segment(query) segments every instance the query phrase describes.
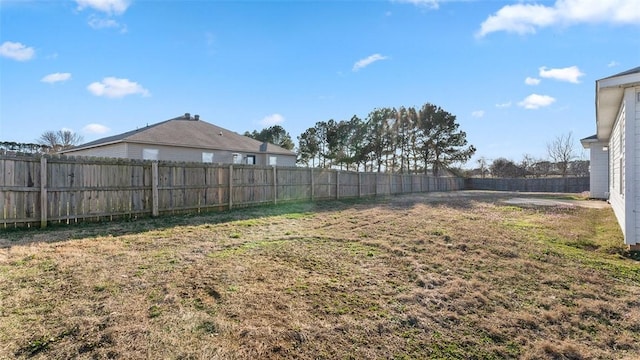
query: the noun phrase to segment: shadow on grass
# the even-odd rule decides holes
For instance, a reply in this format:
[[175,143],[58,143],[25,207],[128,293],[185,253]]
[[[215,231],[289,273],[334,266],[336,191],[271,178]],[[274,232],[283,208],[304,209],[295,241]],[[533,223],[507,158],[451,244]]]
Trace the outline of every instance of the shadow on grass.
[[[454,191],[449,192],[419,193],[360,198],[348,198],[336,200],[326,200],[311,202],[283,202],[276,205],[270,204],[246,207],[238,207],[231,210],[213,211],[197,213],[186,213],[156,217],[117,218],[112,221],[80,221],[72,224],[60,223],[49,224],[46,229],[34,228],[14,228],[0,229],[0,249],[18,245],[27,245],[35,243],[50,243],[70,240],[96,237],[129,235],[184,226],[196,226],[208,224],[218,224],[242,220],[257,219],[273,216],[297,216],[328,211],[340,211],[355,207],[362,210],[384,207],[392,209],[406,209],[423,204],[466,210],[473,207],[475,202],[484,202],[493,203],[516,196],[531,197],[531,193],[523,193],[484,191]],[[554,194],[542,194],[546,198],[553,198]],[[557,194],[559,199],[567,194]]]

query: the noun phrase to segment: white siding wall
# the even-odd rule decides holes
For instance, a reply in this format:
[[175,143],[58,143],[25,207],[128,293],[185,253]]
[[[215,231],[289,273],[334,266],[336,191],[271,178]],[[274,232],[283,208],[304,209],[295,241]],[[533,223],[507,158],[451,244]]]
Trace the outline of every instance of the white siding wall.
[[[84,156],[105,157],[139,159],[143,159],[143,149],[158,149],[158,160],[184,162],[202,162],[202,152],[213,153],[213,163],[223,163],[225,164],[233,162],[233,154],[236,152],[181,147],[163,146],[148,144],[122,143],[114,144],[66,153],[70,156]],[[256,165],[269,165],[269,154],[258,153],[239,153],[242,157],[241,163],[246,165],[246,155],[255,155]],[[277,158],[277,166],[296,166],[296,156],[275,155]]]
[[77,151],[67,152],[66,155],[71,156],[84,156],[97,157],[120,158],[127,158],[127,144],[118,143],[94,148],[81,150]]
[[609,152],[602,149],[608,144],[596,142],[589,145],[590,151],[590,197],[601,199],[608,199],[609,185],[609,175],[608,177],[609,170],[608,165],[609,167]]
[[627,183],[629,188],[633,191],[632,196],[633,201],[628,204],[627,209],[629,215],[634,217],[633,229],[628,231],[633,232],[633,236],[625,237],[625,242],[631,245],[636,244],[640,244],[640,210],[640,183],[640,87],[630,88],[625,91],[625,101],[627,105],[628,121],[633,124],[634,130],[633,143],[634,141],[633,166],[628,168],[633,170],[628,172]]
[[625,108],[623,103],[621,107],[612,132],[609,142],[609,190],[610,194],[609,199],[615,214],[626,238],[625,215],[625,198],[621,188],[621,183],[623,168],[622,164],[625,162],[625,142],[623,141],[625,133]]

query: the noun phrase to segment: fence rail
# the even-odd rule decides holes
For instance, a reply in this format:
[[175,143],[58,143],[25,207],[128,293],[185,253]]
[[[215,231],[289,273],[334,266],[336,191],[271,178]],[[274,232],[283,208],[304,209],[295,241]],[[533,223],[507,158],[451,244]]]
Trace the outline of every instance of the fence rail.
[[0,227],[45,226],[52,222],[96,221],[123,217],[154,216],[179,212],[196,212],[287,201],[339,199],[421,192],[462,190],[466,184],[462,178],[440,178],[417,174],[362,173],[327,169],[244,165],[227,165],[142,161],[138,160],[12,156],[1,155],[0,160]]

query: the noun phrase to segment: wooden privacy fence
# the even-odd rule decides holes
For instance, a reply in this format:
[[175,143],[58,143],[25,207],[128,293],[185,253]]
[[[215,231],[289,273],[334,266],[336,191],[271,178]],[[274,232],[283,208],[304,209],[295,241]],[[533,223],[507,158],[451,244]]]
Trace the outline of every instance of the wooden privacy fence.
[[568,193],[580,193],[590,190],[590,177],[568,177],[566,178],[474,178],[465,179],[465,189],[474,190],[514,191],[527,192],[545,192]]
[[297,200],[322,200],[420,192],[461,190],[465,186],[462,178],[440,178],[417,174],[362,173],[313,168],[281,167],[229,164],[224,165],[111,159],[0,156],[0,201],[1,207],[0,227],[38,226],[44,227],[51,222],[99,221],[125,217],[150,216],[181,212],[194,212]]

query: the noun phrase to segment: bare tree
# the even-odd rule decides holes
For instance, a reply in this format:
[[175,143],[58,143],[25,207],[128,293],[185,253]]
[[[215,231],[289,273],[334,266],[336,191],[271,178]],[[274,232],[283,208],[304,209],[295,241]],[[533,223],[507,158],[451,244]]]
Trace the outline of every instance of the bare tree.
[[485,178],[486,174],[489,172],[487,164],[487,161],[485,157],[480,157],[477,161],[478,164],[481,177],[481,178]]
[[58,130],[57,132],[53,131],[46,131],[42,134],[38,140],[38,143],[48,147],[50,152],[54,153],[62,150],[70,148],[82,142],[83,141],[83,137],[69,130]]
[[574,146],[574,142],[571,131],[565,135],[564,134],[557,137],[551,142],[547,144],[547,151],[549,158],[557,167],[562,177],[566,177],[570,163],[575,157]]
[[526,177],[534,174],[534,166],[536,162],[532,155],[526,154],[524,154],[521,161],[520,166],[522,168],[524,172],[524,176]]

